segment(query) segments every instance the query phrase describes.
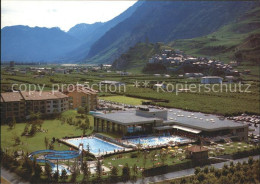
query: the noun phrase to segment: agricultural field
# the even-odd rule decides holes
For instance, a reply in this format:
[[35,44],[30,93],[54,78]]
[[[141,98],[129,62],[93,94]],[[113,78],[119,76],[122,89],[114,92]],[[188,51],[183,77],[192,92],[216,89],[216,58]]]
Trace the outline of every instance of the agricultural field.
[[[205,88],[202,87],[200,92],[181,92],[176,93],[176,91],[168,92],[164,92],[160,89],[158,93],[157,90],[152,88],[153,84],[160,83],[177,85],[178,84],[182,84],[184,89],[186,84],[190,84],[194,85],[195,83],[197,89],[200,83],[200,79],[187,79],[179,78],[173,75],[168,78],[161,76],[157,77],[152,75],[144,74],[139,74],[123,76],[114,72],[108,73],[103,71],[95,72],[90,72],[86,74],[79,73],[63,74],[46,75],[41,78],[34,78],[33,73],[12,75],[6,72],[2,72],[1,86],[2,91],[8,89],[10,90],[10,86],[15,83],[20,84],[24,83],[28,86],[30,84],[40,85],[41,87],[45,86],[44,90],[52,90],[53,85],[72,84],[88,82],[90,87],[93,84],[97,84],[101,81],[106,80],[119,81],[126,84],[126,91],[117,91],[112,93],[103,89],[105,87],[94,86],[93,88],[99,91],[100,99],[105,99],[126,104],[137,105],[141,104],[141,100],[166,100],[169,102],[159,102],[153,104],[164,106],[166,107],[179,108],[186,110],[196,111],[208,113],[221,114],[221,115],[236,114],[246,112],[254,114],[260,114],[259,109],[259,89],[260,85],[259,76],[259,69],[256,67],[244,66],[244,65],[237,68],[241,71],[247,69],[247,68],[251,70],[251,74],[247,75],[241,75],[243,84],[242,89],[246,89],[246,85],[250,85],[250,93],[242,93],[237,90],[234,92],[234,85],[238,90],[238,83],[234,83],[227,89],[232,89],[227,92],[223,91],[217,92],[205,92]],[[138,88],[133,86],[136,81],[140,82]],[[147,87],[142,86],[144,82],[150,82]],[[219,87],[215,86],[214,89],[219,90]],[[54,87],[55,91],[58,88]]]

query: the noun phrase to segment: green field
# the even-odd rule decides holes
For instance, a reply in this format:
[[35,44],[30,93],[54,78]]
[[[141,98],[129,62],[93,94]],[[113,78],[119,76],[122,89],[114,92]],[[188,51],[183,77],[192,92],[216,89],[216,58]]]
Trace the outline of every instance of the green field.
[[[218,30],[208,35],[196,38],[179,40],[174,41],[170,43],[170,46],[180,49],[186,53],[194,56],[203,57],[203,56],[225,61],[228,62],[232,60],[236,60],[245,63],[249,63],[253,62],[256,66],[259,60],[259,47],[255,46],[252,44],[256,38],[258,39],[260,31],[259,26],[250,26],[259,24],[260,11],[260,7],[257,7],[235,21],[222,27]],[[253,34],[255,38],[249,37]]]
[[[82,130],[81,130],[75,126],[69,125],[66,123],[62,124],[60,120],[56,119],[52,120],[44,120],[44,122],[42,125],[42,129],[47,130],[46,134],[45,132],[38,132],[32,137],[25,136],[21,136],[21,134],[23,131],[26,124],[27,123],[17,123],[14,129],[8,129],[10,128],[6,125],[1,125],[1,148],[3,149],[7,149],[11,151],[19,150],[23,150],[26,152],[31,152],[33,151],[45,149],[44,138],[47,137],[50,142],[53,137],[57,138],[61,138],[67,136],[81,136],[82,134]],[[62,116],[66,118],[71,117],[75,118],[78,115],[76,111],[72,110],[70,110],[63,113]],[[58,144],[56,140],[54,145],[54,149],[57,150],[65,150],[69,149],[68,147],[62,144]],[[21,139],[21,144],[19,145],[15,145],[14,137],[19,135]],[[89,115],[90,122],[90,126],[93,126],[93,117]],[[88,130],[87,133],[88,134],[92,133],[92,130]]]
[[124,96],[108,96],[106,97],[100,97],[98,98],[103,100],[115,102],[126,104],[133,105],[141,105],[143,101],[148,101],[144,99],[130,97]]

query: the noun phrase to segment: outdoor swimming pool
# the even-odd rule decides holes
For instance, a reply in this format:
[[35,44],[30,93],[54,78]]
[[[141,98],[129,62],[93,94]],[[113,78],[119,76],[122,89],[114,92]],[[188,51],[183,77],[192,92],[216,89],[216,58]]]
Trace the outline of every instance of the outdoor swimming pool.
[[90,152],[94,154],[103,154],[115,151],[124,149],[124,148],[108,142],[106,142],[98,138],[94,137],[82,137],[84,138],[80,138],[66,139],[65,142],[66,142],[77,147],[79,146],[79,144],[83,143],[83,148],[84,150],[88,150],[88,148]]
[[179,142],[180,143],[182,143],[190,141],[191,140],[183,137],[175,136],[163,136],[157,137],[151,136],[153,137],[144,137],[140,138],[130,139],[124,140],[134,144],[141,144],[145,146],[151,146],[160,145]]

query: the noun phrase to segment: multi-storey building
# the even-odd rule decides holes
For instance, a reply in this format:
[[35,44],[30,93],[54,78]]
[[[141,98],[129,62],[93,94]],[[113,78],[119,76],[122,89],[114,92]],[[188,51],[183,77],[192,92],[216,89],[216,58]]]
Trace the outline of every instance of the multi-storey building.
[[97,91],[94,90],[90,88],[85,87],[82,85],[77,85],[73,86],[69,86],[71,87],[65,91],[65,94],[69,96],[69,107],[74,109],[80,107],[80,106],[83,107],[87,106],[89,110],[93,110],[97,108],[98,103],[97,98]]
[[46,91],[40,92],[39,91],[33,92],[22,92],[18,91],[20,92],[13,92],[1,93],[1,115],[2,121],[6,121],[11,120],[14,116],[16,119],[20,119],[29,118],[30,112],[45,114],[50,114],[64,112],[62,111],[68,110],[69,106],[69,97],[66,95],[60,92],[50,92]]

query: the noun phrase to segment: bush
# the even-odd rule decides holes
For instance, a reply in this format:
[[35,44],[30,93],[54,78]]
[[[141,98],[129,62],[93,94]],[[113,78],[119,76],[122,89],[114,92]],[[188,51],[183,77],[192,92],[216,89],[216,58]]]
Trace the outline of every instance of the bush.
[[137,158],[138,156],[138,154],[136,153],[132,153],[130,157],[133,158]]

